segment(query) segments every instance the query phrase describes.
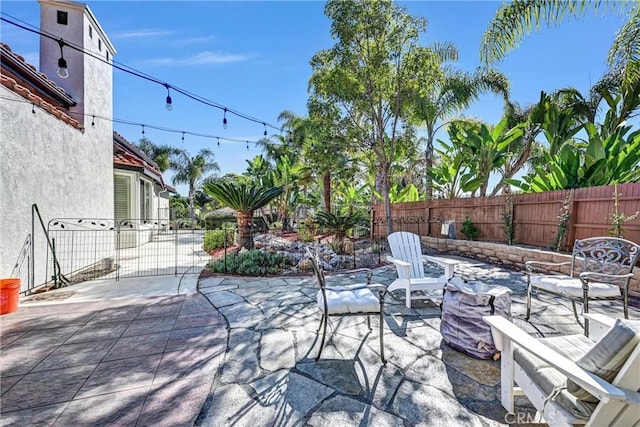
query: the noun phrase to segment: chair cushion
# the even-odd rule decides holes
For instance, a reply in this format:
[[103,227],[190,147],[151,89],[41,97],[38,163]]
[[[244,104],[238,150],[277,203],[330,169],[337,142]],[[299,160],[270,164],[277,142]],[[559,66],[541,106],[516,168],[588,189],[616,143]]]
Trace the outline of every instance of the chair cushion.
[[[531,285],[537,288],[543,289],[554,293],[577,298],[583,298],[582,282],[578,279],[567,276],[553,275],[533,275],[531,278]],[[619,286],[605,283],[595,282],[589,282],[589,296],[596,298],[604,298],[619,297],[621,293]]]
[[[532,381],[538,385],[547,395],[551,395],[555,389],[564,387],[567,383],[567,377],[549,364],[521,348],[517,347],[514,351],[514,359]],[[593,346],[593,342],[583,335],[573,335],[540,339],[545,345],[572,360],[580,358]],[[562,390],[555,398],[556,402],[563,408],[576,417],[587,420],[597,405],[581,400],[566,390]]]
[[[582,368],[600,377],[611,384],[628,358],[640,341],[640,321],[636,321],[617,319],[612,328],[603,335],[586,353],[576,360],[576,364]],[[599,400],[570,379],[567,382],[567,390],[579,399],[589,402],[597,403]]]
[[[376,295],[365,285],[358,284],[351,285],[327,287],[325,291],[327,298],[327,310],[329,315],[336,314],[375,313],[380,313],[380,303]],[[324,304],[322,291],[318,291],[317,296],[317,300],[318,306],[323,313],[324,311]]]

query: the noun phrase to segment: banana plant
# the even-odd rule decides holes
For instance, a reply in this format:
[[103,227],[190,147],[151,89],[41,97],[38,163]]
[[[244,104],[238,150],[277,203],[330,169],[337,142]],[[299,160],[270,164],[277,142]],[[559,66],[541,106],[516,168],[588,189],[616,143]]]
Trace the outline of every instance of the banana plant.
[[602,138],[595,125],[589,123],[584,126],[589,138],[588,143],[574,146],[565,145],[555,157],[545,153],[546,166],[535,166],[534,173],[524,176],[522,180],[509,180],[509,183],[528,193],[560,190],[565,189],[611,185],[619,183],[640,182],[640,130],[634,131],[625,138],[624,136],[632,128],[628,126],[621,126],[613,134],[606,138]]

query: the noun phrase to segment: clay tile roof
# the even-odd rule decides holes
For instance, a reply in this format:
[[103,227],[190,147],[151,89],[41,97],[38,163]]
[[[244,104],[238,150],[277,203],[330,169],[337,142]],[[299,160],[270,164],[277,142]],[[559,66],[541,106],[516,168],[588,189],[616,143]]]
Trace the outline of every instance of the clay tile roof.
[[120,166],[129,169],[136,170],[143,173],[157,182],[164,188],[166,188],[163,179],[162,173],[155,162],[149,159],[141,150],[118,133],[114,131],[114,166]]
[[4,75],[0,75],[1,84],[27,100],[38,106],[43,110],[72,126],[77,129],[81,129],[85,128],[79,123],[79,121],[70,116],[66,111],[57,106],[55,106],[45,100],[41,97],[31,92],[28,88],[21,85],[13,79]]
[[0,50],[2,58],[2,65],[1,84],[10,90],[52,115],[77,129],[85,128],[79,122],[69,114],[69,107],[75,105],[75,101],[60,87],[47,78],[45,74],[38,72],[34,66],[26,62],[22,56],[12,52],[10,47],[4,43],[0,43]]

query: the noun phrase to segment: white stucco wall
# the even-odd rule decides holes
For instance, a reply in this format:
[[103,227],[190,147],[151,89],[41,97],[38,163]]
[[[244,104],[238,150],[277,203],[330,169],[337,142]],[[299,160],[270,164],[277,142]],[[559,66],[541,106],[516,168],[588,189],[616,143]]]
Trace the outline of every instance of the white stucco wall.
[[[0,277],[9,277],[19,255],[22,244],[31,230],[31,205],[36,203],[46,224],[51,218],[113,218],[113,130],[111,121],[95,119],[95,126],[91,126],[91,118],[85,121],[85,131],[78,130],[37,107],[34,115],[31,104],[0,99],[0,156],[2,163],[0,170]],[[41,63],[43,71],[78,100],[85,112],[112,118],[112,67],[80,53],[65,49],[65,57],[69,63],[70,79],[61,79],[55,75],[55,65],[59,56],[59,46],[54,42],[41,42]],[[69,7],[69,21],[64,38],[83,43],[88,34],[87,24],[93,20],[93,16],[76,3]],[[36,286],[47,280],[45,273],[46,247],[44,235],[39,225],[35,233],[35,265],[34,274]],[[58,34],[55,24],[55,8],[68,6],[63,2],[40,2],[43,8],[41,27],[50,33]],[[3,86],[0,89],[2,96],[24,101],[24,99]],[[94,38],[102,32],[94,30]],[[103,54],[106,44],[103,40]]]

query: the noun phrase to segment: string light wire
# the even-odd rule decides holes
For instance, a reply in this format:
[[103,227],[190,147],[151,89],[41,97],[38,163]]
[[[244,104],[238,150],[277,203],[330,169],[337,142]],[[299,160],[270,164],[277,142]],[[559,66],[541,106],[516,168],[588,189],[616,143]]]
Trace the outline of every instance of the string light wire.
[[[226,119],[226,113],[232,114],[236,116],[255,123],[262,124],[275,130],[282,132],[282,127],[271,124],[262,120],[236,110],[227,107],[214,101],[212,101],[201,96],[163,81],[157,78],[114,60],[108,61],[97,55],[56,36],[43,31],[32,25],[10,15],[0,11],[0,20],[29,32],[51,39],[58,43],[63,42],[65,47],[75,50],[109,65],[116,69],[137,77],[162,86],[168,89],[167,86],[186,97],[198,102],[224,111]],[[24,25],[17,22],[25,23]]]

